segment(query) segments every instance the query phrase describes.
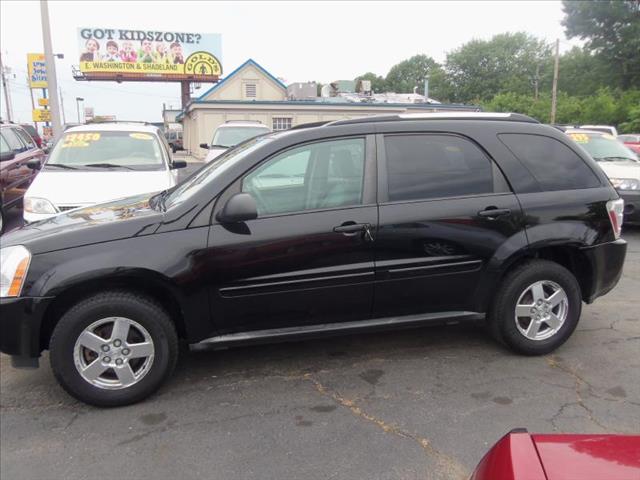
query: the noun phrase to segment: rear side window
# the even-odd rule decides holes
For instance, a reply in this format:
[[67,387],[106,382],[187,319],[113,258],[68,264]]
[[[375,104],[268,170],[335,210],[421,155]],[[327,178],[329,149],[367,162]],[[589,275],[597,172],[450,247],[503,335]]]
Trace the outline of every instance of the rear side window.
[[28,149],[32,149],[35,148],[35,144],[31,136],[24,131],[24,130],[15,128],[17,129],[14,129],[15,133],[20,137],[27,147]]
[[450,135],[388,135],[384,140],[386,155],[389,201],[401,201],[464,196],[493,193],[493,180],[491,160],[475,145],[466,139]]
[[599,179],[587,164],[574,152],[561,142],[553,138],[539,135],[523,134],[500,134],[499,138],[523,164],[539,184],[543,190],[550,191],[578,189],[598,187],[602,184]]

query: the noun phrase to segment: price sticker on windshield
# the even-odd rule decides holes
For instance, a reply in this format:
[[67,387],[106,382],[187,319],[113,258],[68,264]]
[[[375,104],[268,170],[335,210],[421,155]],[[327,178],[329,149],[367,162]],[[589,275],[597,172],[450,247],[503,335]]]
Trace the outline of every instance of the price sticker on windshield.
[[70,133],[66,135],[63,140],[62,148],[80,148],[87,147],[91,144],[89,143],[99,140],[101,137],[100,133],[96,132],[86,132],[81,133]]
[[129,136],[132,138],[140,140],[152,140],[153,138],[153,136],[145,133],[135,132],[136,133],[131,133]]
[[577,143],[589,143],[590,139],[588,135],[583,133],[570,133],[569,136]]

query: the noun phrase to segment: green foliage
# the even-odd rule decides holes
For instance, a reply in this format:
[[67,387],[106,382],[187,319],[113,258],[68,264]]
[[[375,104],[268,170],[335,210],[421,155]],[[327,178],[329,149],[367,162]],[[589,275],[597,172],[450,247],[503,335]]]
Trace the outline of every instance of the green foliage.
[[566,92],[572,95],[588,95],[592,94],[601,87],[621,85],[621,77],[612,70],[609,65],[601,56],[590,53],[588,50],[577,47],[573,48],[561,56],[559,61],[560,69],[558,83],[558,90]]
[[545,42],[523,32],[505,33],[494,36],[491,40],[472,40],[447,55],[446,70],[452,86],[452,96],[455,101],[466,102],[473,98],[488,99],[502,92],[511,92],[519,94],[532,93],[537,69],[539,80],[539,85],[548,84],[552,71],[550,67],[551,50]]
[[[623,91],[606,88],[601,88],[592,95],[583,97],[571,96],[564,92],[559,92],[557,100],[556,123],[565,124],[602,124],[619,126],[622,131],[629,132],[633,130],[640,131],[638,123],[640,119],[640,90]],[[537,101],[530,95],[509,92],[496,95],[490,100],[481,102],[484,111],[511,112],[526,114],[547,124],[550,120],[551,100],[551,94],[546,92]]]
[[441,66],[432,58],[425,55],[416,55],[397,64],[391,68],[385,79],[387,91],[402,93],[412,93],[416,86],[418,93],[424,93],[424,82],[426,77],[429,76],[429,83],[430,97],[438,98],[439,93],[444,93],[444,88],[445,77]]
[[367,80],[371,81],[371,85],[372,89],[375,93],[379,93],[387,91],[385,79],[381,76],[379,76],[371,72],[368,72],[364,74],[353,79],[357,82],[361,80]]
[[563,9],[566,15],[562,22],[566,34],[569,38],[578,37],[586,41],[585,47],[590,51],[596,53],[614,69],[614,77],[618,77],[621,81],[620,86],[625,89],[633,86],[640,87],[640,2],[636,0],[617,0],[585,1],[563,0]]

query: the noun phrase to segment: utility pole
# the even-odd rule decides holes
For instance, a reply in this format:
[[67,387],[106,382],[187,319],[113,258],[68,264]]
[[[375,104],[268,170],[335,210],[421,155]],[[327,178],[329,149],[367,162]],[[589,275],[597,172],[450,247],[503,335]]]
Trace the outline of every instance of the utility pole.
[[65,112],[64,108],[63,97],[61,87],[59,87],[60,103],[61,107],[62,119],[63,126],[64,125],[66,124]]
[[58,91],[55,60],[52,48],[48,4],[47,0],[40,0],[41,14],[42,32],[45,55],[45,60],[47,72],[47,79],[49,90],[51,116],[53,135],[54,140],[57,140],[62,133],[62,127],[60,121],[60,108],[58,96]]
[[552,97],[551,112],[550,119],[550,123],[555,123],[556,118],[557,96],[557,84],[558,80],[559,60],[559,38],[556,41],[555,53],[554,72],[553,76]]
[[2,80],[2,86],[4,91],[5,101],[6,114],[8,123],[12,121],[12,117],[9,98],[8,86],[8,82],[6,81],[5,68],[2,62],[2,57],[0,52],[0,68]]
[[[32,111],[35,110],[35,103],[33,93],[33,89],[31,88],[29,88],[30,98],[31,99]],[[34,121],[33,123],[35,128],[37,132],[38,131],[38,127],[37,122]],[[30,85],[30,79],[28,75],[27,76],[27,84]]]

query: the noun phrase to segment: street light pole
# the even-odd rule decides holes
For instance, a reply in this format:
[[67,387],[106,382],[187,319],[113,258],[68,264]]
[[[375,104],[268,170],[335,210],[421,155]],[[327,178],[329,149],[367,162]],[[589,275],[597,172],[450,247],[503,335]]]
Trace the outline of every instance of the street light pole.
[[[5,69],[2,63],[2,58],[0,52],[0,72],[2,81],[2,85],[4,92],[7,121],[12,122],[11,110],[9,97],[8,86],[5,75]],[[1,116],[1,111],[0,114]]]
[[78,123],[82,123],[80,119],[80,102],[84,102],[84,98],[80,97],[76,97],[77,111],[77,113]]
[[45,55],[45,60],[47,72],[47,78],[50,100],[51,118],[54,141],[62,134],[62,127],[60,121],[60,110],[55,62],[52,47],[50,27],[48,5],[47,0],[40,0],[41,14],[42,31]]

